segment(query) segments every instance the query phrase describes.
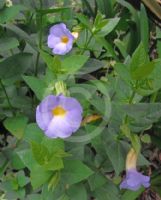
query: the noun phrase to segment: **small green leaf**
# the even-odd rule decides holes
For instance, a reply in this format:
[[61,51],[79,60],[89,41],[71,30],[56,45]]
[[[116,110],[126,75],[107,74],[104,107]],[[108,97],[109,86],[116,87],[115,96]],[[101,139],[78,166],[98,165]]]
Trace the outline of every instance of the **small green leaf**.
[[149,20],[147,15],[146,10],[143,4],[141,4],[140,17],[140,26],[141,36],[141,40],[143,43],[144,47],[146,51],[147,53],[149,49],[149,32],[150,34],[149,29]]
[[75,183],[77,183],[85,179],[88,179],[86,178],[93,174],[93,171],[80,161],[78,160],[64,160],[64,169],[63,169],[61,174],[62,180],[62,181],[66,183],[64,184],[71,185]]
[[69,195],[70,200],[84,200],[88,199],[87,194],[87,192],[84,185],[82,184],[78,184],[76,185],[72,185],[67,191],[68,197]]
[[143,65],[142,65],[136,69],[137,70],[131,72],[131,75],[133,79],[138,80],[144,79],[151,74],[151,73],[154,69],[157,63],[161,61],[157,60],[154,60],[152,61],[147,63]]
[[124,169],[125,165],[125,161],[126,151],[123,146],[123,144],[117,141],[115,141],[107,140],[105,144],[105,147],[107,155],[111,162],[116,173],[116,176],[119,175],[120,172]]
[[48,185],[48,190],[52,189],[53,191],[59,182],[60,178],[60,172],[59,171],[55,173],[51,178]]
[[41,166],[38,166],[36,167],[32,170],[30,175],[31,179],[31,184],[33,188],[33,189],[37,189],[38,188],[49,180],[53,173],[54,172],[44,170]]
[[88,180],[90,187],[91,191],[93,191],[105,184],[107,181],[107,180],[102,174],[96,173],[92,175],[88,178]]
[[33,91],[38,99],[41,100],[43,99],[45,92],[47,86],[46,85],[42,80],[35,77],[29,76],[23,76],[23,78],[25,81]]
[[50,154],[48,150],[44,145],[36,143],[37,142],[32,141],[31,143],[33,155],[35,159],[40,165],[44,165],[49,163],[50,158]]
[[132,56],[130,66],[131,73],[132,73],[139,68],[139,67],[144,65],[149,61],[148,56],[144,48],[144,47],[143,43],[140,43],[140,44],[135,51]]
[[89,20],[85,15],[81,14],[77,14],[76,16],[78,19],[86,28],[91,29],[91,26]]
[[33,141],[38,142],[36,143],[40,143],[44,137],[44,134],[42,130],[38,127],[36,123],[30,123],[32,124],[28,124],[25,130],[24,135],[24,140],[30,143]]
[[2,52],[7,51],[16,47],[19,45],[19,42],[16,38],[12,37],[3,37],[5,38],[1,38],[0,41],[0,51]]
[[124,192],[125,193],[121,196],[121,200],[136,200],[141,194],[145,189],[143,187],[141,188],[137,191],[132,191],[128,190]]
[[14,82],[20,79],[22,74],[29,68],[31,67],[32,55],[33,54],[25,53],[18,53],[20,54],[16,54],[10,57],[9,57],[1,62],[0,63],[0,77],[2,80],[5,79],[13,79],[13,83]]
[[53,170],[51,171],[59,170],[63,168],[64,168],[64,166],[63,161],[61,157],[57,157],[54,153],[53,155],[50,155],[50,160],[47,162],[43,164],[45,165],[43,165],[46,170]]
[[55,73],[59,73],[61,69],[61,61],[59,57],[58,56],[54,56],[54,57],[43,51],[41,51],[41,55],[44,61],[47,65],[50,70]]
[[118,23],[120,19],[121,18],[114,17],[116,18],[108,19],[106,23],[100,30],[101,31],[96,32],[95,34],[99,37],[103,37],[107,35],[114,30],[114,29]]
[[41,144],[45,146],[49,151],[52,155],[54,152],[57,152],[61,150],[64,150],[64,141],[61,139],[54,139],[46,137],[44,137]]
[[28,177],[25,176],[24,171],[19,171],[17,174],[17,178],[18,184],[20,187],[24,187],[26,184],[30,182]]
[[[119,191],[117,187],[110,181],[107,182],[109,183],[107,183],[103,186],[99,188],[94,191],[94,198],[95,196],[97,200],[120,200],[119,193]],[[129,200],[131,200],[130,198]],[[108,191],[110,192],[107,192]]]
[[19,139],[21,139],[22,138],[24,134],[25,128],[27,126],[28,118],[24,116],[20,116],[16,117],[8,118],[4,121],[4,125],[6,129],[16,137]]
[[141,137],[141,141],[145,143],[150,144],[151,143],[151,139],[150,135],[146,134],[145,134]]
[[19,151],[17,153],[20,158],[26,167],[31,171],[37,163],[33,157],[32,152],[30,149],[27,149]]
[[10,7],[5,7],[1,10],[0,15],[0,22],[1,24],[6,23],[12,20],[19,14],[21,10],[24,10],[24,7],[21,5],[14,5]]
[[88,56],[82,55],[73,55],[66,57],[62,62],[62,69],[61,67],[62,72],[64,72],[68,74],[72,74],[80,70],[87,61],[88,60]]

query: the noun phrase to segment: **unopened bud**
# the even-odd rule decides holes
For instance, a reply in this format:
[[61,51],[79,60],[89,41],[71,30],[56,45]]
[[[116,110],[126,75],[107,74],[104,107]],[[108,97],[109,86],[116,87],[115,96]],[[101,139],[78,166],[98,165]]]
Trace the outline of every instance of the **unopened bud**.
[[5,1],[6,7],[11,7],[13,4],[12,0],[7,0]]
[[69,94],[68,89],[67,91],[66,85],[63,81],[59,81],[55,83],[56,96],[57,95],[63,94],[64,96],[68,96]]
[[135,169],[136,169],[137,159],[138,156],[136,152],[133,148],[131,148],[127,155],[126,162],[126,170]]
[[76,40],[77,38],[78,40],[79,34],[78,32],[72,32],[72,34]]

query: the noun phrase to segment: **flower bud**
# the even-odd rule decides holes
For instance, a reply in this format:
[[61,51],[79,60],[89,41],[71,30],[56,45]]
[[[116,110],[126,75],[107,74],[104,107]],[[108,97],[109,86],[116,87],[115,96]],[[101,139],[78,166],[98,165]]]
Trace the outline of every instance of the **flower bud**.
[[131,148],[127,155],[126,162],[126,170],[135,169],[136,169],[137,157],[138,157],[136,151],[132,148]]

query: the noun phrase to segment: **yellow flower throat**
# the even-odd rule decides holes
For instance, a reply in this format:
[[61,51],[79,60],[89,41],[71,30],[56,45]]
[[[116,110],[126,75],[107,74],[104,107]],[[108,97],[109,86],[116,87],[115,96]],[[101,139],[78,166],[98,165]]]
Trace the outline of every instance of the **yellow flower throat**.
[[66,44],[67,42],[68,44],[69,38],[66,36],[62,36],[61,38],[61,42]]
[[58,107],[55,107],[52,111],[53,116],[59,116],[64,117],[65,116],[67,111],[63,108],[60,106],[56,106]]

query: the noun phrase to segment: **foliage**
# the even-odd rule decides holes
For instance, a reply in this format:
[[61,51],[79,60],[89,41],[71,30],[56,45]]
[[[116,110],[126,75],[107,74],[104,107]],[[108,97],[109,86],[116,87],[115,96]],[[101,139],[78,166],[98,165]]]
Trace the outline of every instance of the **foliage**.
[[[6,1],[2,0],[0,4],[0,104],[1,136],[0,145],[1,149],[0,158],[0,199],[15,200],[38,200],[85,200],[89,199],[102,200],[137,200],[146,189],[142,188],[136,192],[120,190],[119,185],[123,177],[127,152],[132,147],[139,153],[138,168],[151,174],[151,190],[161,195],[159,190],[161,177],[160,169],[150,167],[153,162],[153,150],[160,152],[161,148],[160,124],[161,112],[161,31],[149,18],[146,5],[142,4],[139,11],[126,1],[118,0],[79,0],[75,1],[67,0],[62,1],[38,0],[14,0],[12,6],[7,7]],[[47,138],[35,122],[35,111],[38,104],[49,94],[56,94],[55,84],[59,81],[64,81],[67,87],[69,95],[77,99],[83,107],[83,121],[79,130],[67,139],[55,139]],[[63,56],[53,55],[51,51],[47,46],[47,38],[51,25],[64,22],[70,30],[79,32],[79,37],[75,41],[71,52]]]

